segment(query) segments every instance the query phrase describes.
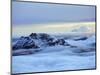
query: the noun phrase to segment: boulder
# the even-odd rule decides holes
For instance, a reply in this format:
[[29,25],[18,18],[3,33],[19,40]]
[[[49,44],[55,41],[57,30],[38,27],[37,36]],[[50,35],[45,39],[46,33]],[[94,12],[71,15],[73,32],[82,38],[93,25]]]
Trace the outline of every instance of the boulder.
[[19,41],[15,41],[17,42],[13,45],[12,49],[15,50],[20,49],[24,49],[35,48],[39,48],[39,46],[35,44],[35,42],[29,37],[21,37],[21,38],[17,40]]

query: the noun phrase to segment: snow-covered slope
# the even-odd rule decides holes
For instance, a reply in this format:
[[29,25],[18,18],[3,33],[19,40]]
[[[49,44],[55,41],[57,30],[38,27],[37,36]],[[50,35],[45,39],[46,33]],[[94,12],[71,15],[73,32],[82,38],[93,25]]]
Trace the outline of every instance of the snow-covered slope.
[[12,60],[13,60],[12,63],[13,61],[12,66],[12,72],[15,73],[21,73],[36,72],[40,72],[55,71],[67,70],[71,70],[86,69],[95,69],[95,56],[93,54],[90,56],[79,56],[71,55],[71,56],[64,53],[65,54],[61,53],[59,55],[55,53],[53,54],[50,53],[46,54],[47,53],[43,54],[30,55],[26,56],[14,56]]
[[[54,71],[69,70],[86,69],[94,69],[96,68],[95,57],[95,50],[96,44],[95,35],[92,35],[88,37],[85,39],[83,39],[83,36],[75,37],[72,39],[62,39],[58,37],[53,36],[46,34],[40,33],[36,34],[32,33],[32,34],[26,37],[22,37],[17,40],[13,45],[13,47],[16,46],[18,47],[13,48],[13,52],[12,50],[14,56],[12,58],[12,72],[15,73],[19,73],[36,72]],[[62,37],[64,37],[63,35]]]
[[[47,35],[49,34],[41,33],[36,34],[38,33],[33,33],[28,36],[26,37],[23,36],[20,38],[14,43],[12,49],[13,47],[13,55],[23,55],[27,54],[25,55],[29,54],[33,54],[37,52],[42,51],[47,47],[54,46],[58,46],[59,48],[59,45],[63,45],[61,46],[66,47],[64,46],[69,47],[74,48],[74,47],[78,49],[76,52],[79,50],[79,52],[81,52],[90,51],[96,49],[94,48],[95,46],[95,36],[94,35],[89,37],[84,37],[80,36],[82,37],[77,37],[73,39],[68,39],[70,40],[66,39],[68,40],[62,39],[60,39],[53,36]],[[94,47],[91,46],[94,45]]]
[[[37,52],[37,50],[40,51],[42,47],[43,48],[46,48],[44,47],[59,45],[68,46],[70,45],[66,42],[65,41],[64,39],[55,38],[54,36],[51,36],[47,34],[43,33],[37,33],[39,34],[35,33],[30,34],[29,36],[25,37],[24,36],[20,37],[15,43],[14,42],[12,47],[13,49],[13,55],[17,55],[18,53],[18,55],[23,54],[25,54],[26,51],[26,54],[29,53],[27,54]],[[22,50],[19,50],[20,49]]]

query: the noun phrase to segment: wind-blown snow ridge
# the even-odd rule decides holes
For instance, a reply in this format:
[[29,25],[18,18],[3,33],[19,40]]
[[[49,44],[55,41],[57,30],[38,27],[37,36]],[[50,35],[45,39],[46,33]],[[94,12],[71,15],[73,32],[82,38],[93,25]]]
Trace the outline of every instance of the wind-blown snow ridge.
[[[85,52],[90,51],[95,49],[95,37],[94,35],[88,38],[89,37],[82,37],[84,36],[80,37],[76,37],[75,39],[71,40],[67,40],[63,38],[59,38],[58,36],[58,38],[54,36],[48,35],[50,34],[42,33],[32,33],[28,36],[23,37],[25,36],[23,36],[18,39],[13,45],[12,47],[13,51],[13,55],[22,55],[33,54],[37,52],[42,51],[45,49],[43,48],[54,46],[58,46],[59,48],[59,44],[60,45],[65,47],[66,45],[66,47],[77,48],[77,51],[74,52]],[[93,45],[94,47],[92,47]],[[89,46],[90,45],[92,46]]]
[[[45,47],[58,45],[69,46],[69,44],[63,39],[58,39],[53,36],[51,36],[45,33],[31,33],[30,35],[25,37],[23,36],[18,39],[13,45],[13,47],[12,47],[14,51],[13,52],[14,55],[17,55],[18,53],[23,54],[30,54],[41,50],[41,48]],[[25,49],[21,51],[18,50],[21,49]],[[29,50],[30,49],[32,50]]]
[[[33,33],[28,36],[24,36],[20,37],[17,41],[14,41],[13,45],[13,49],[12,54],[13,52],[12,63],[12,72],[13,74],[18,73],[38,72],[56,71],[67,70],[90,69],[95,69],[96,67],[95,50],[96,50],[95,46],[96,47],[95,35],[88,36],[84,36],[78,35],[80,36],[74,36],[70,37],[68,35],[65,36],[60,35],[60,37],[48,34],[42,33]],[[65,39],[66,36],[68,36],[70,38],[67,38]]]

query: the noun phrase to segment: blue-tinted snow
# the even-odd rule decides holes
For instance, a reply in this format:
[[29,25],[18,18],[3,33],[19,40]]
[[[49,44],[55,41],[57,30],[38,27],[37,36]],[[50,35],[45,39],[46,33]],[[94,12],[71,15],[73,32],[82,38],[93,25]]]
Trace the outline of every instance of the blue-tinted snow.
[[[78,47],[72,47],[72,48],[68,46],[62,46],[60,45],[54,46],[43,48],[43,50],[37,53],[29,55],[13,56],[12,59],[12,72],[15,73],[21,73],[34,72],[38,72],[53,71],[68,70],[86,69],[94,69],[96,65],[95,60],[95,47],[91,48],[90,44],[95,43],[95,36],[93,35],[91,36],[87,39],[83,41],[83,40],[76,41],[72,39],[67,39],[66,41],[70,44]],[[80,52],[84,50],[87,52]]]

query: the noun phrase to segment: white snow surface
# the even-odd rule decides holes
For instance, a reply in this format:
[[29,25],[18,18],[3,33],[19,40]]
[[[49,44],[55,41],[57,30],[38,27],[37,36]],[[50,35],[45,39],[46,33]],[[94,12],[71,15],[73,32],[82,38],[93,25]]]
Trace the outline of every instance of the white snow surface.
[[75,41],[70,39],[65,41],[69,42],[68,43],[74,46],[77,46],[77,48],[72,47],[74,48],[72,48],[68,46],[62,46],[60,45],[54,46],[43,48],[43,50],[37,53],[28,55],[14,56],[12,58],[12,73],[21,73],[36,72],[41,72],[54,71],[69,70],[87,69],[95,69],[96,64],[95,61],[95,50],[93,51],[85,52],[81,53],[79,52],[82,48],[82,50],[86,50],[86,51],[92,48],[88,45],[95,42],[95,37],[94,35],[92,36],[86,40],[82,41],[84,40]]

